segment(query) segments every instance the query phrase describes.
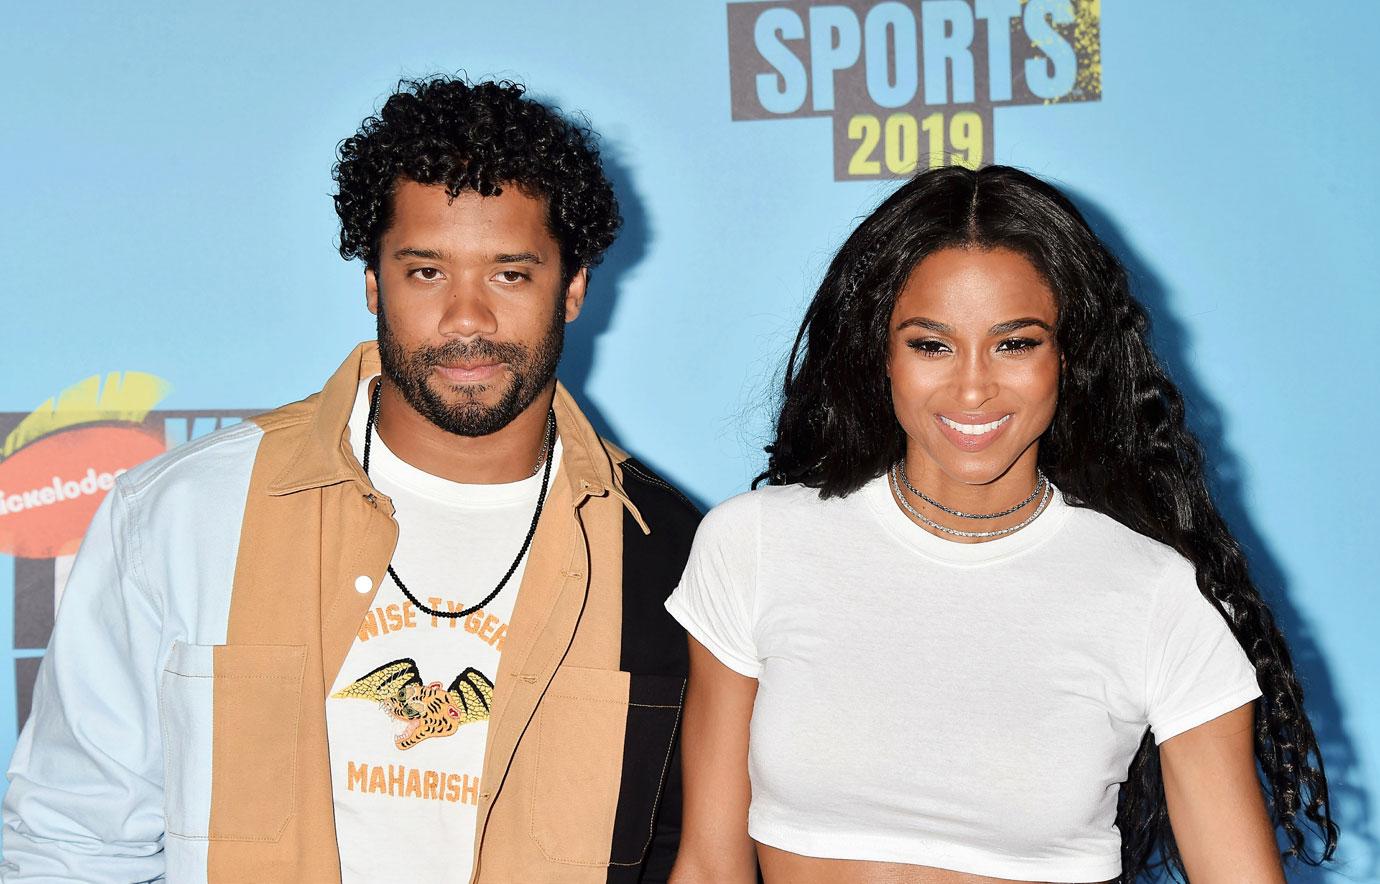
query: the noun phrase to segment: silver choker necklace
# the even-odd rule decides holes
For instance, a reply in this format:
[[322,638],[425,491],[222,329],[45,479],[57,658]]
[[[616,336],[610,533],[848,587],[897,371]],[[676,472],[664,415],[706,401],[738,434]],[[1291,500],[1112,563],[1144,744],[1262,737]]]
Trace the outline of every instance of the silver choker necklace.
[[977,514],[964,512],[950,508],[925,494],[909,482],[904,458],[898,464],[899,479],[901,483],[917,497],[934,507],[950,515],[960,518],[974,520],[988,520],[1011,515],[1022,509],[1040,496],[1048,480],[1037,467],[1037,481],[1034,488],[1028,497],[1014,506],[996,513]]
[[1052,496],[1052,484],[1046,479],[1042,482],[1044,490],[1039,503],[1031,515],[1018,524],[1004,528],[991,531],[965,531],[948,527],[933,520],[921,513],[911,504],[901,487],[899,479],[899,470],[904,468],[894,463],[888,473],[892,490],[903,508],[915,519],[928,527],[948,535],[960,537],[988,539],[1003,536],[1019,531],[1033,522],[1046,508]]

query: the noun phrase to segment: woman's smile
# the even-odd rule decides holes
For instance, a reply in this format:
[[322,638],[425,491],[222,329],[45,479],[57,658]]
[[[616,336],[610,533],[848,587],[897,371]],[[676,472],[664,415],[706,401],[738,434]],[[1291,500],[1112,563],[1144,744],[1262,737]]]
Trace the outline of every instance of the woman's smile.
[[967,415],[959,413],[935,414],[936,421],[945,437],[956,446],[965,452],[976,452],[984,449],[998,439],[1011,420],[1012,414],[1008,413],[992,419],[989,415]]

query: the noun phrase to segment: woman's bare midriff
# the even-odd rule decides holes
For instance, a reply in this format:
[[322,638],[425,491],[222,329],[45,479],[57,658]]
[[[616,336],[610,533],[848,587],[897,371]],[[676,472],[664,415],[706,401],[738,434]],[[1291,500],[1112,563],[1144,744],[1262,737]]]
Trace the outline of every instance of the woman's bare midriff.
[[[933,867],[885,862],[830,859],[804,856],[757,843],[759,864],[765,884],[1013,884],[1013,879],[1002,879]],[[1015,884],[1044,884],[1044,882],[1015,882]]]

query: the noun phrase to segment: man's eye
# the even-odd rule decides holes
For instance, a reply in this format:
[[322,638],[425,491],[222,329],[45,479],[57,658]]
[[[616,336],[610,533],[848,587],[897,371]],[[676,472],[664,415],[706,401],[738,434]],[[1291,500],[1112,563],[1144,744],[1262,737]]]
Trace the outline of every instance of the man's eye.
[[503,270],[498,275],[501,281],[507,283],[517,283],[525,280],[529,278],[528,274],[515,270]]
[[410,275],[426,281],[435,281],[441,278],[441,273],[438,268],[426,267],[422,267],[410,271]]

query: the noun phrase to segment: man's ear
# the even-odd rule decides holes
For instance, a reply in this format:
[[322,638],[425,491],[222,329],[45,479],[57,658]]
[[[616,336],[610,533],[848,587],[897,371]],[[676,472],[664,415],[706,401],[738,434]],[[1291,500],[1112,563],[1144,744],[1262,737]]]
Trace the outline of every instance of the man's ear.
[[567,323],[576,319],[581,311],[587,290],[588,276],[588,268],[581,267],[572,278],[564,295],[565,305],[565,319]]
[[379,311],[379,291],[377,275],[375,270],[366,267],[365,272],[366,296],[366,302],[368,310],[373,314],[377,315]]

